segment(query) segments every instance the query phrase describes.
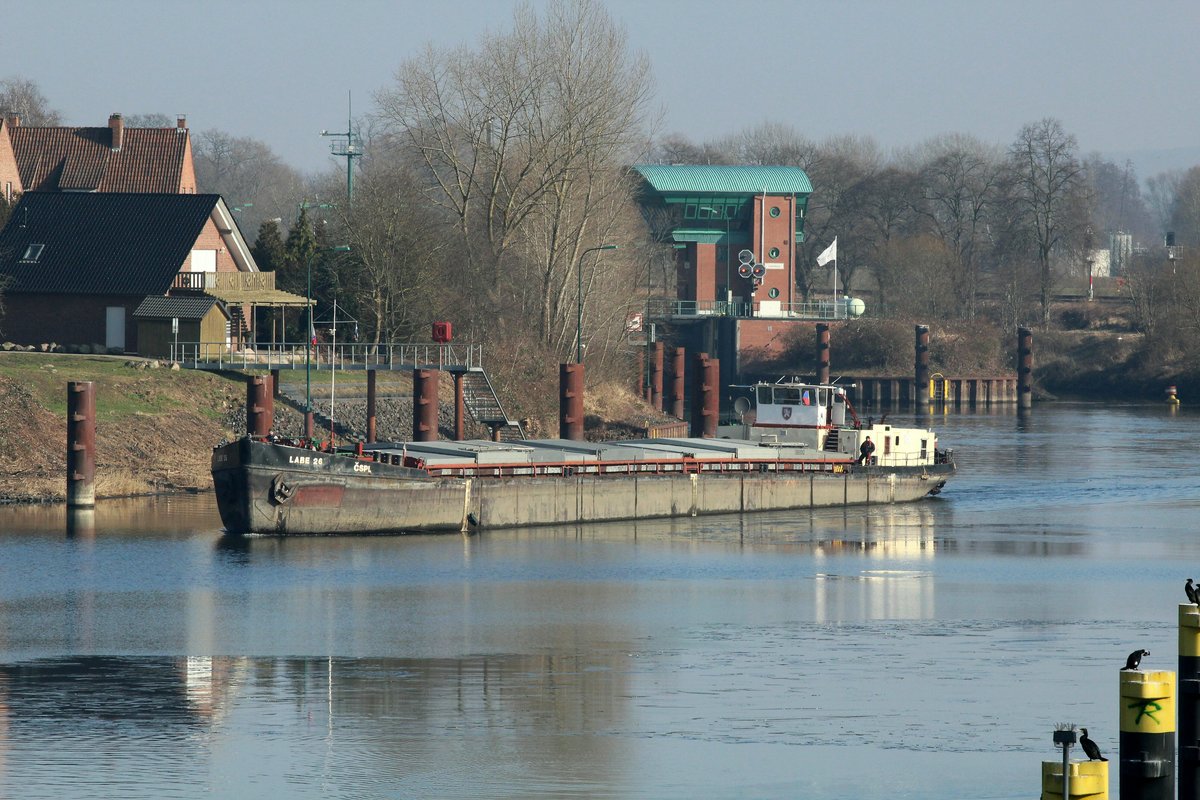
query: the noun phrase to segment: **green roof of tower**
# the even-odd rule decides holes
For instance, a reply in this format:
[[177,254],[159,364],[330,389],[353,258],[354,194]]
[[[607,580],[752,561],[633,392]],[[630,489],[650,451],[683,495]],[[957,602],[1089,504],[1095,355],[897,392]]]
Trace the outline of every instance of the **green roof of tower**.
[[709,193],[754,195],[765,193],[771,195],[807,195],[812,193],[812,185],[806,173],[798,167],[778,166],[673,165],[636,165],[636,169],[656,192],[663,193]]

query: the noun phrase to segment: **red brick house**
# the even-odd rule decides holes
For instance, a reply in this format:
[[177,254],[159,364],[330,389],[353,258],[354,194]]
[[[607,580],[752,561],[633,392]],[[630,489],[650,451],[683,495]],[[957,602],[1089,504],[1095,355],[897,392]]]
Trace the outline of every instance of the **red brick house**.
[[25,192],[37,191],[195,194],[196,182],[190,135],[185,118],[180,117],[174,128],[126,128],[121,114],[112,114],[106,127],[23,126],[16,115],[0,119],[0,195],[9,201]]
[[[231,347],[240,347],[251,329],[250,310],[253,306],[305,306],[304,298],[274,290],[274,273],[260,273],[228,207],[219,195],[28,191],[21,198],[0,235],[0,275],[8,279],[5,295],[6,314],[0,321],[3,338],[21,344],[101,345],[111,352],[141,352],[132,315],[141,307],[140,319],[146,319],[145,298],[203,294],[217,298],[230,322],[226,340]],[[167,314],[171,304],[150,304]]]

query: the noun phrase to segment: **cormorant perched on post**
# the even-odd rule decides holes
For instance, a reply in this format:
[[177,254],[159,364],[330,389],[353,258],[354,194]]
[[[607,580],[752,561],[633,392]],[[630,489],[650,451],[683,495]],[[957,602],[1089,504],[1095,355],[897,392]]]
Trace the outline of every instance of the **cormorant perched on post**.
[[1193,585],[1193,578],[1188,578],[1185,587],[1185,592],[1190,602],[1197,605],[1200,605],[1200,593],[1195,585]]
[[1107,761],[1108,759],[1102,756],[1100,750],[1095,742],[1088,737],[1088,728],[1081,728],[1082,733],[1079,742],[1084,752],[1090,760],[1094,760]]
[[1133,652],[1128,656],[1126,664],[1123,670],[1138,670],[1142,657],[1151,654],[1148,650],[1140,649]]

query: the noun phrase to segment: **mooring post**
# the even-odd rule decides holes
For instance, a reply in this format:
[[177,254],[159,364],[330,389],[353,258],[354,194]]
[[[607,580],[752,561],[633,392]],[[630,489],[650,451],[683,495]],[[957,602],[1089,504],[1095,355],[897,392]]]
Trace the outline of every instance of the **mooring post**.
[[1017,388],[1019,408],[1030,409],[1032,404],[1033,339],[1031,329],[1021,326],[1018,330],[1017,352],[1018,356],[1017,373]]
[[720,379],[719,360],[710,358],[707,353],[700,353],[696,355],[695,390],[691,426],[693,436],[711,438],[716,436],[719,411],[719,385]]
[[585,373],[583,364],[560,363],[559,438],[577,441],[584,441],[584,401]]
[[270,434],[273,426],[273,409],[274,399],[272,391],[273,380],[268,376],[257,376],[250,376],[247,382],[246,409],[246,434],[255,438],[265,438]]
[[817,353],[816,364],[817,384],[828,384],[830,380],[830,326],[826,323],[817,323],[816,328],[816,343]]
[[95,473],[96,451],[95,424],[95,398],[94,383],[90,381],[72,381],[67,384],[67,480],[66,495],[68,508],[93,507],[95,503]]
[[684,416],[685,369],[686,350],[682,347],[677,347],[673,349],[672,370],[671,415],[682,420]]
[[663,391],[664,375],[664,344],[660,341],[654,343],[652,354],[651,381],[651,405],[661,413],[664,409],[664,398]]
[[465,419],[466,415],[465,402],[465,372],[453,372],[455,413],[454,422],[454,441],[463,441],[465,437]]
[[378,372],[374,369],[367,369],[366,425],[366,441],[371,444],[377,441],[377,431],[377,385],[376,380]]
[[914,401],[920,409],[928,406],[930,402],[929,384],[930,380],[929,335],[929,327],[925,325],[915,325],[915,352]]
[[1119,796],[1124,800],[1173,800],[1175,785],[1174,759],[1176,720],[1175,695],[1175,673],[1170,671],[1120,670]]
[[280,384],[280,369],[273,369],[269,371],[272,381],[272,390],[273,398],[277,399],[281,397]]
[[414,369],[413,374],[413,441],[436,441],[438,434],[438,387],[440,371],[431,369]]
[[1178,795],[1181,800],[1200,800],[1200,607],[1187,602],[1178,606],[1178,666],[1180,698],[1178,720]]

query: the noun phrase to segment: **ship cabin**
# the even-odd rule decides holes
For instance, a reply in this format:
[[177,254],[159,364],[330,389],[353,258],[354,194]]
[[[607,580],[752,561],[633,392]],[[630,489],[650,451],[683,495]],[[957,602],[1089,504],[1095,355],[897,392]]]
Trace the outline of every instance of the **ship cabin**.
[[836,386],[789,383],[761,384],[756,386],[756,427],[817,428],[843,427],[847,424],[847,402],[844,389]]
[[743,427],[741,436],[767,444],[802,445],[829,456],[858,461],[862,442],[870,436],[876,448],[869,463],[880,466],[909,466],[937,463],[936,436],[931,430],[919,428],[901,428],[882,421],[863,424],[846,396],[846,389],[840,386],[782,381],[776,383],[758,383],[753,388],[756,408],[753,421]]

